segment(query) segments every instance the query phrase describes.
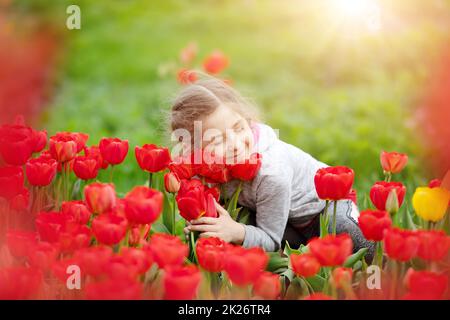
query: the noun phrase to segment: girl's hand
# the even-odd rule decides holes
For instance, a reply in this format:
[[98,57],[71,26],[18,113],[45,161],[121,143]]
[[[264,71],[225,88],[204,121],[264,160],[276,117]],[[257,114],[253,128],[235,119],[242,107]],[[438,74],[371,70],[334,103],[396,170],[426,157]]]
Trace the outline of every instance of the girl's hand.
[[237,244],[242,244],[244,239],[245,233],[245,229],[243,225],[233,220],[227,211],[214,200],[215,204],[218,214],[218,218],[208,217],[202,217],[198,219],[190,221],[184,229],[185,233],[189,233],[191,231],[197,231],[201,232],[199,237],[216,237],[220,238],[225,241]]

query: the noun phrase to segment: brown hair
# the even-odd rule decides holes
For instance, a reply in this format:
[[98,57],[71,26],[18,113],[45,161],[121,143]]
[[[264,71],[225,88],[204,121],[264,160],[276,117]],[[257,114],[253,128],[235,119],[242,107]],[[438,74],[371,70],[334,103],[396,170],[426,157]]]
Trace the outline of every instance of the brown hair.
[[[198,121],[211,114],[216,110],[216,108],[223,104],[232,109],[249,121],[256,121],[260,118],[255,104],[248,99],[243,97],[239,92],[223,81],[217,78],[203,74],[204,77],[196,81],[183,87],[174,100],[172,104],[171,112],[169,117],[170,127],[172,131],[183,128],[189,131],[193,137],[194,125],[194,121]],[[202,75],[202,73],[195,71],[197,75]]]

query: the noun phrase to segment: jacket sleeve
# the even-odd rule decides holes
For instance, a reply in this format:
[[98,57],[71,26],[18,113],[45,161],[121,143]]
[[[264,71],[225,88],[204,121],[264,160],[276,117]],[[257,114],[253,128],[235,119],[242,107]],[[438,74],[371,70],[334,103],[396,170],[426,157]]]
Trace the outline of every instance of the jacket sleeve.
[[282,174],[275,174],[267,175],[262,177],[257,189],[256,204],[256,226],[248,225],[244,225],[245,229],[245,235],[243,243],[243,247],[251,247],[258,246],[263,248],[267,251],[276,251],[281,247],[281,243],[286,227],[290,209],[292,173],[286,168]]

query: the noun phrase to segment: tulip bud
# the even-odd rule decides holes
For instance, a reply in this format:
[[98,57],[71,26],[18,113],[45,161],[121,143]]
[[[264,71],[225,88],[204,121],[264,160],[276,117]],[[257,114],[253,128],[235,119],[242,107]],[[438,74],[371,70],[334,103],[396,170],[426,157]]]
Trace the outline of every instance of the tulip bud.
[[180,188],[180,179],[179,179],[177,174],[172,172],[171,172],[164,174],[164,182],[166,191],[170,193],[177,193]]
[[392,216],[396,214],[398,212],[399,208],[399,203],[397,195],[396,189],[392,189],[389,193],[386,203],[386,211],[388,211]]

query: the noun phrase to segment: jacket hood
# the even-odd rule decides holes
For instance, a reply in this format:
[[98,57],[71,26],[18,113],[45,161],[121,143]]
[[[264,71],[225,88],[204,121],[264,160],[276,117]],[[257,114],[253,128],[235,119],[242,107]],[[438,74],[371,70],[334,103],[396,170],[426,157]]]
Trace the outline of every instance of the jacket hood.
[[253,123],[252,130],[254,134],[254,138],[255,142],[254,146],[253,151],[254,152],[262,153],[268,149],[278,140],[278,136],[274,129],[267,125],[262,123]]

